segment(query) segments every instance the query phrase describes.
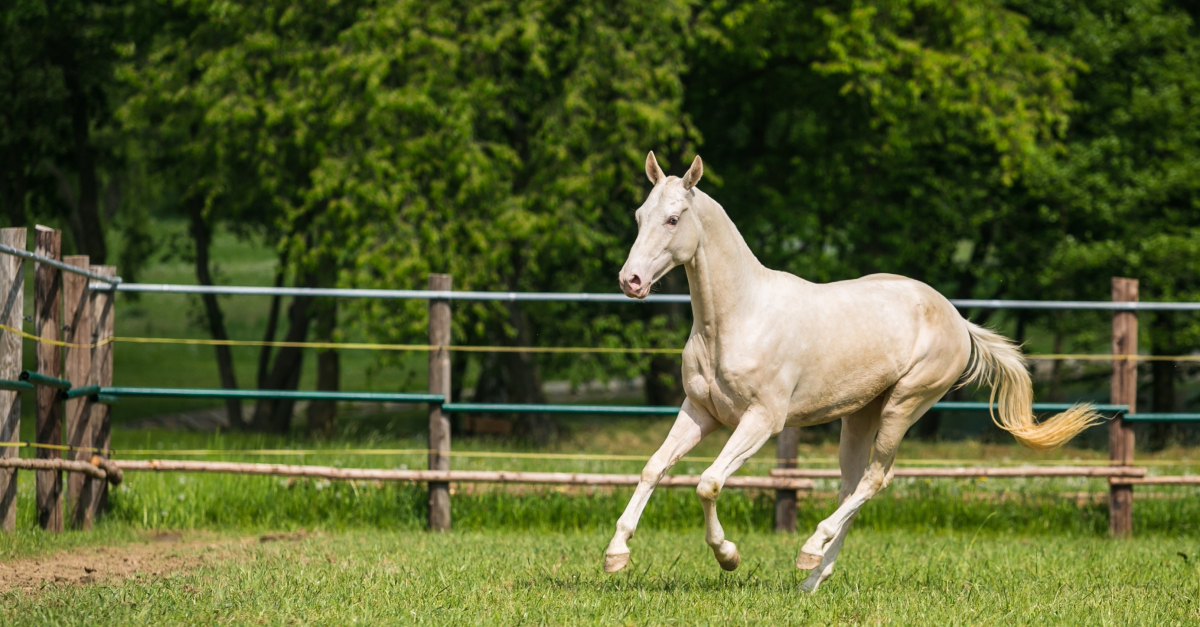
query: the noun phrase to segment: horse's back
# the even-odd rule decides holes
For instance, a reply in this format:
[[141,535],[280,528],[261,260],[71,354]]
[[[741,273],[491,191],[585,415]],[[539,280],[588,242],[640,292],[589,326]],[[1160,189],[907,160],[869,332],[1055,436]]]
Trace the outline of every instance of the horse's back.
[[958,376],[970,351],[969,339],[962,317],[947,299],[925,283],[897,275],[875,274],[856,279],[825,284],[805,283],[792,296],[796,305],[787,315],[794,331],[787,345],[796,361],[797,385],[792,395],[791,414],[807,414],[817,421],[823,421],[857,408],[904,377],[927,370],[935,378]]

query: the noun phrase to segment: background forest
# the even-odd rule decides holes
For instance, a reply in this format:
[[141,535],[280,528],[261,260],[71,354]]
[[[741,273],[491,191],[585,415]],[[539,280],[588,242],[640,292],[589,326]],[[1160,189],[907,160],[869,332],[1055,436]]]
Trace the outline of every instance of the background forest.
[[[723,204],[764,264],[819,282],[889,271],[926,281],[951,298],[1108,300],[1110,276],[1138,277],[1143,300],[1200,300],[1200,5],[1182,0],[898,1],[868,2],[557,0],[288,1],[140,0],[105,2],[9,0],[0,11],[0,226],[48,224],[65,229],[65,248],[117,266],[127,282],[166,264],[186,263],[199,284],[229,282],[213,242],[232,236],[271,257],[257,283],[302,286],[423,288],[430,272],[452,273],[455,289],[611,292],[636,228],[631,214],[649,190],[641,166],[649,149],[677,176],[696,153],[705,158],[705,190]],[[456,304],[455,344],[679,347],[691,324],[686,306]],[[456,396],[470,380],[475,400],[542,402],[548,378],[575,381],[644,376],[647,403],[679,402],[678,361],[668,358],[459,353],[454,357]],[[265,339],[423,342],[424,302],[275,300],[255,333]],[[963,312],[1053,353],[1106,351],[1108,322],[1103,314]],[[300,349],[262,350],[248,373],[226,348],[202,356],[224,386],[296,388],[306,359]],[[1143,347],[1154,354],[1181,355],[1200,349],[1200,319],[1188,313],[1143,314]],[[1144,365],[1146,407],[1161,412],[1196,407],[1182,385],[1192,374],[1185,364]],[[226,300],[208,297],[193,302],[192,325],[214,338],[234,337]],[[264,402],[247,413],[247,428],[286,433],[294,408]],[[338,353],[329,350],[316,358],[317,386],[356,388],[340,372]],[[1042,380],[1042,393],[1061,397],[1064,375],[1104,382],[1087,368],[1064,374],[1058,361]],[[547,417],[526,416],[519,427],[541,441],[555,436]],[[673,272],[661,289],[685,293],[686,277]],[[1150,439],[1159,446],[1179,433],[1164,424]]]

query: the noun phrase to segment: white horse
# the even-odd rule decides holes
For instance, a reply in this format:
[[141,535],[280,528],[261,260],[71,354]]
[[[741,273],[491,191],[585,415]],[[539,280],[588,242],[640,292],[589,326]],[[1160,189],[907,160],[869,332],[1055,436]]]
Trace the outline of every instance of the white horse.
[[897,447],[905,432],[959,380],[993,385],[992,398],[998,400],[996,423],[1032,449],[1056,448],[1101,418],[1086,406],[1077,406],[1040,424],[1032,417],[1032,387],[1022,354],[1006,339],[963,318],[947,299],[926,284],[896,275],[876,275],[828,284],[814,284],[787,273],[767,269],[757,260],[722,207],[696,187],[704,170],[699,156],[682,178],[664,176],[651,151],[645,170],[654,187],[635,215],[640,230],[619,278],[623,293],[639,300],[649,294],[652,284],[677,265],[685,265],[692,299],[693,326],[682,357],[683,384],[687,397],[664,443],[648,462],[606,552],[605,571],[617,572],[629,562],[628,542],[654,488],[666,471],[708,434],[725,425],[734,431],[715,462],[703,473],[697,491],[705,514],[706,540],[723,570],[736,570],[740,560],[736,546],[726,539],[716,513],[716,501],[726,479],[784,427],[801,427],[842,420],[839,457],[842,477],[838,508],[803,545],[795,563],[800,570],[813,570],[802,587],[813,592],[830,574],[849,527],[862,506],[890,483]]

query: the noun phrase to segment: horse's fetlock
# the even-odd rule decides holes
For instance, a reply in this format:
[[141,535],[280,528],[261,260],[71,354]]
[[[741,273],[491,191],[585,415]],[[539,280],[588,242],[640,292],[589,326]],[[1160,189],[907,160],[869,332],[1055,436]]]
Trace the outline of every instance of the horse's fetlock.
[[701,476],[696,489],[697,495],[704,500],[714,500],[719,496],[721,489],[720,483],[715,477],[705,474]]

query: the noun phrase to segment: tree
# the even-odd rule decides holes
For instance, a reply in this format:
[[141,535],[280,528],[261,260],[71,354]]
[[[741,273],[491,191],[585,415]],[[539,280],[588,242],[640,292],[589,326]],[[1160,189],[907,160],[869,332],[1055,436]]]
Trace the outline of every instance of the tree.
[[[104,2],[72,1],[38,2],[14,0],[0,12],[0,125],[0,202],[10,224],[25,224],[29,215],[65,219],[76,252],[90,256],[93,263],[104,264],[108,257],[106,234],[124,203],[123,181],[128,182],[124,143],[114,124],[113,109],[122,94],[113,79],[115,65],[135,51],[151,30],[138,2]],[[127,244],[122,262],[123,272],[130,278],[147,255],[144,229],[134,220],[125,221]]]
[[[1043,45],[1061,48],[1079,59],[1083,68],[1074,91],[1079,107],[1073,115],[1062,154],[1040,167],[1031,185],[1040,202],[1045,224],[1053,225],[1056,241],[1038,279],[1067,297],[1106,299],[1109,276],[1139,277],[1143,300],[1195,300],[1200,298],[1200,284],[1195,280],[1200,249],[1200,90],[1200,45],[1194,20],[1182,7],[1156,0],[1125,2],[1084,2],[1065,0],[1051,3],[1013,3],[1031,18],[1031,29]],[[1152,354],[1181,355],[1200,348],[1200,320],[1190,315],[1166,312],[1151,314],[1147,332]],[[1178,411],[1175,384],[1183,372],[1179,363],[1164,361],[1151,364],[1151,411]],[[1173,429],[1160,423],[1151,429],[1152,447],[1165,446]]]
[[924,280],[958,297],[993,296],[999,288],[997,271],[989,258],[998,241],[998,228],[1022,210],[1012,189],[1041,154],[1054,149],[1071,107],[1072,62],[1066,54],[1036,47],[1026,31],[1024,18],[992,2],[941,3],[917,0],[898,3],[838,2],[801,5],[783,2],[723,3],[707,11],[694,65],[687,78],[687,108],[705,136],[707,159],[723,180],[722,198],[764,263],[816,280],[851,278],[872,272],[896,272]]
[[[281,264],[298,284],[311,284],[325,267],[337,268],[332,281],[356,286],[421,286],[429,271],[451,272],[459,289],[532,290],[610,284],[620,238],[631,229],[627,214],[643,194],[636,173],[648,147],[688,144],[689,127],[679,108],[687,11],[683,4],[513,1],[479,3],[431,2],[295,4],[282,2],[210,5],[200,2],[179,5],[145,62],[128,65],[122,75],[136,93],[123,107],[123,119],[151,145],[158,164],[189,184],[182,194],[200,225],[228,224],[278,242]],[[517,345],[548,341],[535,336],[534,312],[518,306],[479,304],[458,313],[455,341]],[[359,310],[366,332],[379,339],[407,341],[424,334],[422,306],[375,302]],[[539,362],[527,355],[504,354],[502,386],[511,401],[541,401]],[[269,378],[282,387],[299,379],[299,349],[278,350]],[[306,338],[314,312],[303,298],[289,307],[287,340]],[[255,419],[261,428],[286,430],[291,410],[277,407]],[[553,423],[531,417],[528,432],[538,441],[553,437]],[[220,337],[219,308],[209,307],[213,337]]]

